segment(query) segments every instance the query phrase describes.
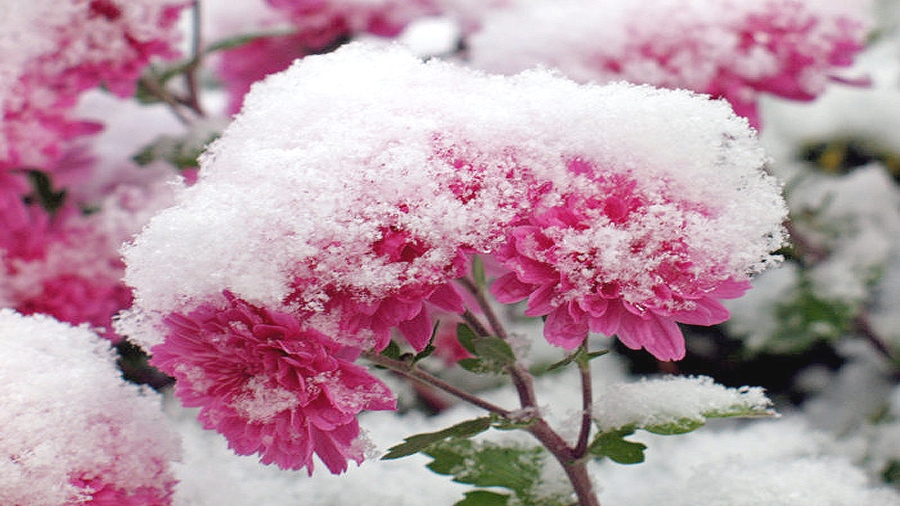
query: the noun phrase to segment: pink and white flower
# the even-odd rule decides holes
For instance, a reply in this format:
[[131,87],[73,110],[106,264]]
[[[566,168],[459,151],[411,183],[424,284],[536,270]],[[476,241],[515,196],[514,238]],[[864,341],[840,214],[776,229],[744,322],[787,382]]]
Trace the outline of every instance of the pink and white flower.
[[360,463],[364,458],[364,446],[356,416],[363,410],[395,409],[396,402],[388,387],[353,362],[360,350],[344,347],[319,331],[304,327],[294,315],[254,306],[225,292],[223,302],[201,306],[187,314],[172,313],[165,320],[168,333],[164,342],[152,348],[152,364],[177,378],[176,393],[187,407],[200,407],[199,419],[207,429],[214,429],[224,434],[234,452],[244,455],[259,453],[261,462],[289,469],[307,468],[312,475],[315,453],[334,474],[346,471],[348,459]]
[[[601,83],[622,80],[670,88],[683,88],[727,99],[738,114],[748,118],[755,127],[761,125],[757,106],[760,95],[769,94],[793,100],[810,100],[821,94],[830,81],[848,81],[839,72],[852,64],[854,56],[864,48],[869,23],[863,3],[856,9],[848,3],[813,0],[769,0],[748,2],[737,0],[658,0],[636,3],[619,0],[565,0],[524,2],[486,18],[482,30],[471,37],[469,52],[473,66],[494,72],[513,73],[538,65],[556,68],[576,81]],[[857,84],[865,84],[865,79],[856,79]]]

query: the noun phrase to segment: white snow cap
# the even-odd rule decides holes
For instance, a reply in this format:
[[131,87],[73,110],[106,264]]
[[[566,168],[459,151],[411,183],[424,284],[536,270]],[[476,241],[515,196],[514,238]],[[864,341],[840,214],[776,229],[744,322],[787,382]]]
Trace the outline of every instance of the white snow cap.
[[9,309],[0,309],[0,407],[0,505],[54,506],[77,503],[90,497],[72,480],[82,480],[94,486],[102,485],[125,494],[139,494],[132,504],[152,498],[164,498],[171,494],[174,480],[168,464],[180,456],[179,440],[162,413],[158,396],[122,380],[108,343],[83,327],[73,327],[42,315],[23,316]]

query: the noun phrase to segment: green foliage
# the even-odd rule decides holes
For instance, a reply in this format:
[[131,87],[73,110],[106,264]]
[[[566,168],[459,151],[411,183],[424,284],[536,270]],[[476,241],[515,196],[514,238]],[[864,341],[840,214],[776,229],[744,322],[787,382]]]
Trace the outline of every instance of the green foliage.
[[503,494],[486,490],[478,490],[467,493],[465,498],[454,506],[484,506],[505,505],[514,499],[516,504],[536,506],[559,506],[566,504],[565,497],[547,497],[539,493],[539,485],[548,453],[541,447],[524,447],[498,444],[490,442],[474,442],[468,439],[455,438],[433,445],[424,452],[435,460],[427,465],[432,471],[453,477],[453,481],[473,485],[477,487],[499,487],[509,490],[511,494]]
[[457,338],[461,345],[476,357],[459,360],[459,366],[474,373],[483,373],[500,374],[504,372],[507,367],[515,364],[515,355],[509,344],[502,339],[494,336],[479,336],[465,324],[458,324],[457,329]]
[[635,430],[625,429],[616,430],[599,433],[588,447],[589,454],[598,459],[605,457],[609,458],[615,462],[622,464],[636,464],[644,461],[644,452],[646,445],[636,442],[629,441],[624,438],[633,434]]
[[414,435],[404,439],[403,443],[394,446],[390,448],[387,454],[381,458],[385,460],[397,459],[423,451],[435,444],[450,438],[465,439],[481,433],[490,428],[492,421],[490,417],[484,417],[462,422],[445,429],[439,431]]
[[834,340],[845,334],[851,326],[859,308],[845,301],[825,299],[817,295],[809,281],[801,279],[795,295],[776,306],[775,315],[779,323],[777,332],[767,344],[767,351],[785,354],[802,352],[821,340]]
[[455,506],[507,506],[511,497],[507,494],[501,494],[485,490],[477,490],[465,493],[465,499],[456,503]]
[[385,349],[380,352],[381,355],[395,360],[400,360],[401,358],[402,351],[399,345],[395,341],[391,340]]
[[164,135],[159,137],[132,157],[133,161],[139,165],[144,166],[160,159],[181,170],[197,167],[200,154],[205,150],[206,146],[218,137],[219,132],[206,132],[204,136],[191,133],[181,136],[172,136]]
[[891,460],[883,469],[881,474],[882,478],[885,482],[896,486],[900,486],[900,460]]
[[751,417],[764,417],[773,416],[773,411],[764,406],[750,406],[742,404],[735,405],[720,409],[711,409],[703,412],[700,418],[683,417],[662,422],[651,422],[630,424],[626,426],[599,432],[594,438],[588,449],[589,453],[596,458],[608,457],[615,462],[622,464],[634,464],[643,462],[646,446],[642,443],[630,441],[624,438],[633,435],[638,429],[660,435],[676,435],[688,433],[703,426],[707,419],[716,418]]
[[588,352],[579,347],[572,353],[568,355],[562,360],[549,365],[544,370],[544,372],[549,372],[566,366],[572,363],[586,364],[591,360],[605,355],[609,353],[609,350],[601,350],[593,352]]
[[437,321],[432,330],[431,336],[426,346],[419,353],[403,352],[402,348],[392,339],[387,346],[379,354],[382,356],[395,360],[405,362],[408,364],[413,365],[426,358],[432,354],[436,349],[433,344],[439,324]]
[[27,173],[29,181],[32,187],[33,191],[28,197],[30,201],[38,204],[48,212],[52,214],[62,206],[65,200],[66,194],[65,190],[54,191],[51,178],[47,173],[39,170],[29,170]]

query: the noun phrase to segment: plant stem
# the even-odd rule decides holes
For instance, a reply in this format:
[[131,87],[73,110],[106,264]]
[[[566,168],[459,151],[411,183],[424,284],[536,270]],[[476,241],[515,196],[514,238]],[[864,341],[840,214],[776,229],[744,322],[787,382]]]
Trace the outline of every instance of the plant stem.
[[588,356],[587,338],[580,344],[580,350],[583,354],[584,358],[577,361],[580,373],[582,392],[582,413],[581,426],[576,446],[574,450],[575,457],[579,459],[584,456],[587,450],[588,442],[592,425],[592,419],[593,399],[590,363]]
[[[601,506],[587,470],[587,460],[583,458],[587,451],[592,419],[592,399],[591,377],[589,359],[578,360],[582,389],[582,414],[580,432],[575,448],[570,447],[566,442],[538,413],[538,404],[534,387],[534,379],[529,371],[517,363],[506,369],[517,391],[522,409],[534,412],[536,416],[527,429],[556,459],[562,466],[578,498],[579,506]],[[458,281],[472,294],[488,321],[491,328],[497,337],[508,340],[508,334],[487,300],[481,287],[468,278],[463,278]],[[464,317],[475,332],[486,336],[484,327],[475,315],[467,311]],[[581,351],[587,356],[586,338]]]
[[511,418],[512,412],[463,390],[428,373],[407,362],[388,358],[373,352],[367,352],[362,356],[374,364],[379,365],[410,379],[439,389],[457,397],[464,401],[507,418]]
[[458,280],[473,296],[487,319],[490,327],[496,336],[508,341],[508,336],[504,327],[490,305],[483,292],[474,282],[467,278],[463,277]]
[[191,41],[191,60],[184,70],[184,77],[188,95],[183,101],[184,104],[200,116],[204,116],[205,114],[199,100],[199,95],[197,79],[197,72],[202,62],[201,48],[202,40],[201,30],[202,20],[201,0],[193,0],[192,5],[192,29],[193,31]]
[[574,452],[567,444],[543,419],[539,418],[527,429],[556,459],[562,466],[577,495],[580,506],[600,506],[599,500],[594,490],[593,484],[587,472],[587,460],[575,456]]

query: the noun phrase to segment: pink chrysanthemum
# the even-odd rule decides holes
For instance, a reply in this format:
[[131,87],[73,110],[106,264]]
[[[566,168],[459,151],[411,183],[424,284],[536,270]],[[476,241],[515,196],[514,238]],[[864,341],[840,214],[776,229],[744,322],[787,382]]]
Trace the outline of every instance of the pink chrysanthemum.
[[738,297],[750,286],[745,276],[737,280],[700,246],[692,244],[689,230],[713,223],[711,217],[719,211],[704,204],[681,199],[663,182],[639,182],[625,173],[606,172],[576,158],[569,165],[573,172],[587,175],[592,181],[583,192],[568,194],[562,202],[537,212],[510,229],[507,242],[496,254],[510,271],[496,280],[490,290],[501,302],[512,303],[528,298],[527,316],[547,316],[543,334],[553,344],[571,349],[579,345],[590,331],[617,336],[627,346],[634,349],[644,348],[661,360],[681,359],[685,354],[684,339],[676,322],[704,325],[722,323],[730,314],[717,299]]
[[631,3],[620,0],[564,0],[556,2],[526,2],[485,20],[483,31],[473,36],[469,46],[472,65],[494,72],[513,73],[539,64],[554,67],[578,81],[608,82],[622,80],[671,88],[684,88],[727,99],[738,113],[759,127],[757,104],[760,94],[767,93],[794,100],[810,100],[820,94],[830,80],[847,80],[836,75],[839,70],[850,65],[854,56],[864,48],[867,28],[863,10],[817,0],[770,0],[749,2],[738,0],[654,0],[650,2]]
[[383,383],[352,363],[359,351],[344,347],[318,331],[306,328],[292,315],[254,306],[227,293],[222,304],[206,304],[185,315],[174,313],[165,318],[168,333],[164,342],[152,348],[152,363],[177,379],[176,392],[186,406],[201,407],[199,418],[207,429],[214,429],[225,435],[232,449],[242,455],[259,453],[264,464],[274,463],[285,469],[307,468],[311,475],[313,468],[313,454],[317,455],[333,474],[346,471],[348,459],[360,463],[364,457],[356,415],[361,411],[395,409],[395,399]]

